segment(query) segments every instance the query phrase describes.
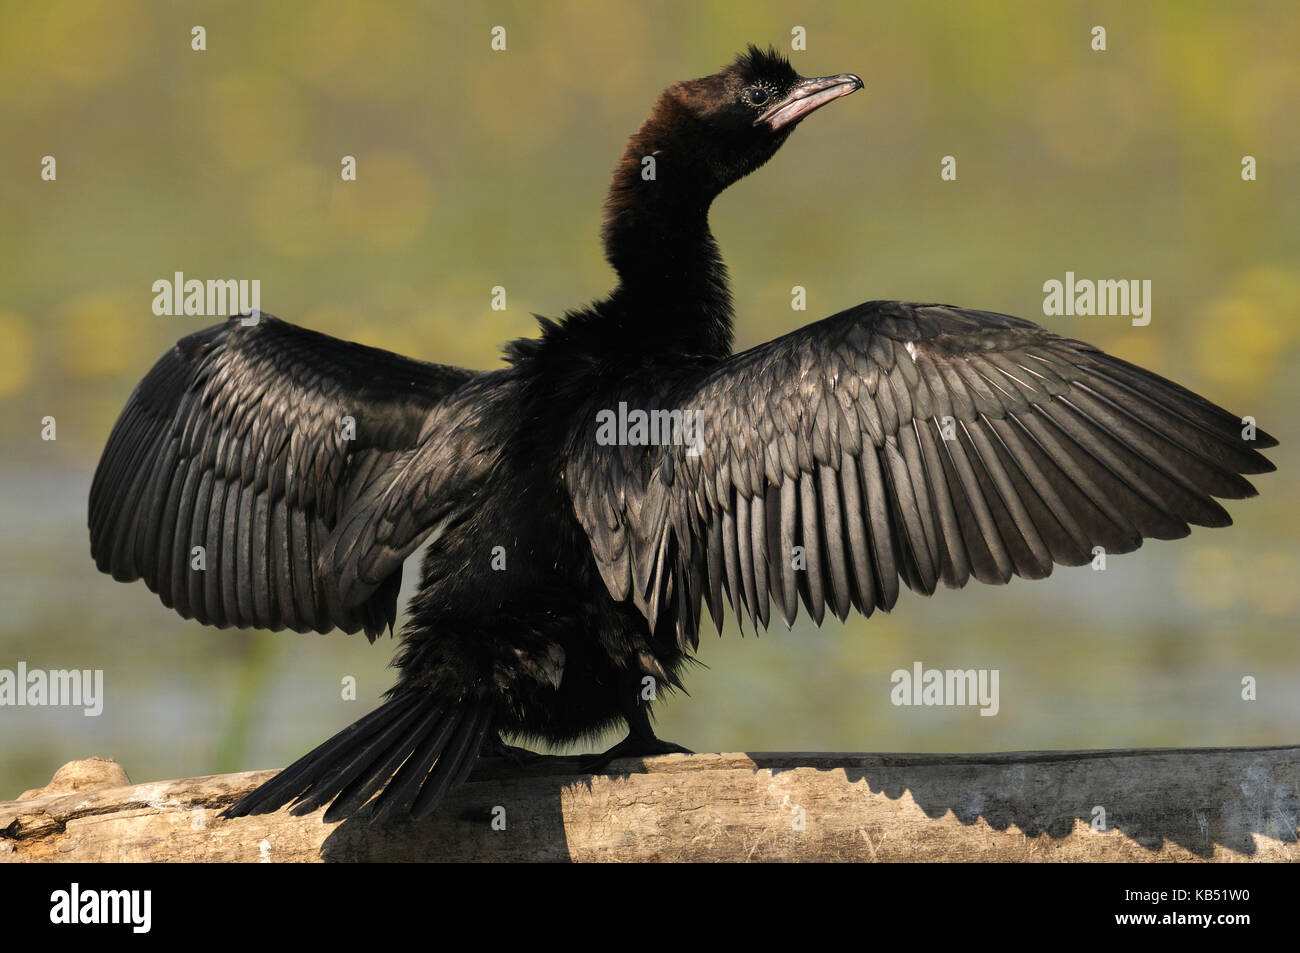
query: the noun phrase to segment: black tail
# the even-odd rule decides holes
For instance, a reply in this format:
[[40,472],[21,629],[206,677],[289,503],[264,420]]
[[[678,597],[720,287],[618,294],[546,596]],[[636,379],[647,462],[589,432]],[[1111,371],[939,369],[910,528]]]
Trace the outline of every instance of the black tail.
[[432,813],[448,790],[462,782],[473,767],[492,722],[491,705],[476,700],[450,702],[420,692],[405,691],[326,741],[222,813],[225,818],[274,812],[293,800],[292,814],[303,815],[330,803],[323,820],[330,822],[352,815],[379,791],[372,820],[407,813],[419,819]]

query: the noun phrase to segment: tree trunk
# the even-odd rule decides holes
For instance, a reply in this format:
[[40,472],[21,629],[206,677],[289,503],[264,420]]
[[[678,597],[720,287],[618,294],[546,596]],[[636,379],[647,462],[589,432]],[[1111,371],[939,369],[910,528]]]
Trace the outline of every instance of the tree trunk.
[[609,775],[578,775],[575,758],[546,758],[522,768],[495,758],[482,761],[464,788],[450,795],[432,820],[370,825],[367,810],[342,823],[324,824],[319,811],[299,818],[286,812],[228,820],[216,814],[274,774],[271,770],[132,785],[117,764],[97,758],[64,766],[51,785],[0,806],[0,860],[17,861],[749,861],[1299,861],[1300,747],[964,754],[731,754],[675,755],[615,762]]

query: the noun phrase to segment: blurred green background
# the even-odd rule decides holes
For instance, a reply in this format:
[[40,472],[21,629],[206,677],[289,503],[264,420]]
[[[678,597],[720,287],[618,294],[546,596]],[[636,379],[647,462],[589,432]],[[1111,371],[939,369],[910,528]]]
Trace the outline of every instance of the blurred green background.
[[[0,432],[5,446],[0,514],[0,667],[104,669],[107,699],[101,718],[61,709],[0,708],[0,799],[44,783],[63,761],[93,755],[117,757],[136,781],[283,765],[370,709],[390,683],[390,640],[209,630],[166,611],[141,583],[125,587],[94,571],[85,530],[86,492],[100,448],[131,389],[166,348],[210,319],[153,316],[151,282],[180,270],[195,278],[260,278],[263,309],[320,331],[440,362],[491,368],[504,340],[533,333],[532,312],[557,316],[612,287],[598,240],[603,189],[626,140],[666,84],[715,71],[749,41],[789,48],[792,26],[806,27],[808,51],[790,54],[803,74],[856,71],[868,88],[805,122],[773,162],[718,200],[711,219],[734,279],[740,346],[748,346],[868,298],[928,299],[1024,315],[1177,379],[1276,434],[1279,473],[1258,478],[1261,499],[1230,505],[1237,525],[1112,558],[1108,572],[1062,569],[1049,581],[902,598],[893,616],[764,635],[704,639],[691,694],[659,707],[662,735],[698,750],[950,750],[1295,743],[1300,716],[1297,517],[1300,294],[1300,6],[1289,3],[492,3],[80,2],[0,4]],[[935,668],[998,668],[1002,712],[892,707],[889,674],[918,660]],[[1121,318],[1042,317],[1043,281],[1077,276],[1152,280],[1153,322],[1142,329]],[[340,181],[341,156],[357,156],[358,181]],[[808,312],[791,312],[790,288],[808,288]],[[958,181],[939,181],[942,156],[958,159]],[[507,287],[509,310],[490,310],[491,286]],[[1109,50],[1092,52],[1090,29],[1105,25]],[[1258,182],[1239,177],[1245,154],[1258,158]],[[58,181],[40,180],[43,155],[56,156]],[[1258,701],[1240,700],[1244,675],[1258,678]],[[207,52],[190,50],[193,25],[207,28]],[[489,50],[494,25],[507,27],[507,51]],[[43,416],[57,417],[57,441],[39,439]],[[357,678],[358,700],[341,699],[340,679]]]

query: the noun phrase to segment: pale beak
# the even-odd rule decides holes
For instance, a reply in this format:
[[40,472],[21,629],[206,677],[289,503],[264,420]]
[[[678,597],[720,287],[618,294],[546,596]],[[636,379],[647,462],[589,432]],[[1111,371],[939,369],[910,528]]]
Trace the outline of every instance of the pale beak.
[[755,125],[766,122],[774,132],[796,122],[827,103],[863,88],[865,83],[856,75],[849,72],[838,75],[804,79],[797,83],[786,97],[772,105],[755,120]]

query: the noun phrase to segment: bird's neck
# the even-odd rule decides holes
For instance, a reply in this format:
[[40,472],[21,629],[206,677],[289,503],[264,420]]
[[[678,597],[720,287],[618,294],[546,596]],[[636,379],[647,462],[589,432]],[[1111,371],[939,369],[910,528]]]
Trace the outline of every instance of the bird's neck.
[[598,310],[615,322],[627,321],[633,344],[650,349],[722,356],[731,352],[733,306],[726,269],[708,225],[708,209],[718,190],[708,184],[710,177],[682,120],[657,112],[632,139],[616,171],[607,202],[603,235],[607,258],[617,272],[620,284]]

